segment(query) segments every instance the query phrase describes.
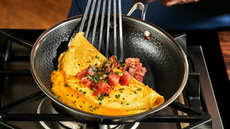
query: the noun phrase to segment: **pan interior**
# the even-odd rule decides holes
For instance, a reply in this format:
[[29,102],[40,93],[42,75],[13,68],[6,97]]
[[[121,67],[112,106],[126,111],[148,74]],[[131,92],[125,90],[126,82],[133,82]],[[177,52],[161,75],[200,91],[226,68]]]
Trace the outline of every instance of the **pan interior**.
[[[130,57],[139,58],[143,64],[143,66],[147,68],[147,72],[143,83],[149,86],[155,90],[160,94],[164,96],[166,101],[172,97],[178,90],[180,88],[184,78],[185,69],[184,62],[183,58],[175,43],[163,32],[156,27],[147,23],[141,21],[130,17],[123,17],[123,31],[124,53],[124,59]],[[59,55],[67,49],[68,42],[72,35],[76,33],[78,29],[76,29],[80,23],[82,17],[74,17],[76,18],[71,18],[52,27],[52,29],[46,31],[37,41],[34,47],[34,51],[32,60],[34,67],[34,73],[37,77],[36,80],[40,83],[39,87],[44,90],[44,89],[51,93],[51,88],[50,75],[53,70],[57,69],[57,62]],[[113,55],[113,29],[111,29],[110,34],[110,54]],[[106,30],[104,28],[104,38],[102,42],[102,53],[106,52],[105,51],[105,44],[106,38],[105,34]],[[99,27],[98,25],[95,42],[93,45],[97,48],[98,47]],[[151,35],[151,39],[149,41],[144,35],[144,31],[149,31]],[[90,30],[89,37],[91,37],[92,30]],[[87,39],[91,42],[91,38]],[[119,58],[119,51],[118,56]],[[118,47],[119,50],[119,44]]]

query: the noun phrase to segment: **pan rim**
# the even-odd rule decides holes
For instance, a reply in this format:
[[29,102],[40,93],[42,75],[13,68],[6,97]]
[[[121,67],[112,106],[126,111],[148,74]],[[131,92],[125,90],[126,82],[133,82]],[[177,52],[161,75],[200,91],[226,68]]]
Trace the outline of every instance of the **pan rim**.
[[92,114],[94,117],[98,117],[96,118],[101,119],[101,123],[102,123],[104,119],[114,120],[115,119],[126,119],[139,116],[148,116],[153,115],[157,112],[164,108],[173,102],[180,94],[183,90],[187,82],[189,72],[188,63],[186,55],[183,50],[173,38],[171,35],[170,35],[165,31],[159,27],[149,22],[141,20],[137,18],[129,16],[123,15],[121,16],[123,17],[140,21],[141,22],[143,22],[148,25],[152,26],[158,30],[159,32],[163,34],[167,37],[173,42],[180,54],[183,60],[184,66],[184,74],[182,82],[180,87],[173,96],[166,101],[161,105],[153,109],[140,113],[129,115],[116,116],[100,115],[83,111],[72,107],[62,102],[56,98],[54,96],[42,83],[40,79],[41,78],[36,75],[34,64],[34,55],[36,54],[37,50],[40,45],[40,41],[52,30],[64,24],[66,24],[66,22],[70,22],[72,20],[83,17],[83,15],[78,15],[59,22],[54,25],[48,29],[43,32],[38,38],[35,43],[31,51],[30,59],[30,63],[31,71],[33,77],[35,81],[39,87],[46,95],[50,99],[60,106],[64,108],[69,108],[67,109],[76,112],[80,114],[85,115],[92,117]]

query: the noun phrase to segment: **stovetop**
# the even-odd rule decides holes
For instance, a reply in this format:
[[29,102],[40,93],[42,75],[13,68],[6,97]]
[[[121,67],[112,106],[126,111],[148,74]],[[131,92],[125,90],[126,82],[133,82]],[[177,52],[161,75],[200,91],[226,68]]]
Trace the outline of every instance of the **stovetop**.
[[[4,73],[9,75],[6,78],[2,77],[0,78],[2,82],[5,82],[3,91],[0,91],[3,96],[2,107],[13,102],[13,101],[20,100],[29,95],[35,96],[35,100],[31,97],[30,101],[34,101],[33,103],[27,102],[20,102],[19,106],[24,104],[31,103],[14,111],[14,107],[4,107],[6,108],[1,110],[5,112],[0,114],[2,114],[2,118],[8,122],[7,119],[11,120],[8,124],[12,124],[22,128],[29,126],[35,128],[39,128],[44,127],[44,123],[48,127],[54,127],[54,122],[40,122],[29,120],[39,118],[36,116],[26,116],[25,113],[36,113],[34,112],[48,113],[52,109],[47,109],[43,107],[41,101],[45,101],[46,105],[52,104],[47,99],[43,99],[44,95],[37,86],[34,81],[29,70],[29,61],[30,49],[35,41],[38,37],[44,30],[6,30],[13,34],[14,38],[10,38],[5,36],[0,35],[0,48],[6,48],[8,49],[0,49],[1,56],[0,60],[5,60],[5,64],[0,63],[1,69],[5,67]],[[188,116],[190,117],[180,117],[170,116],[176,111],[172,108],[179,107],[183,111],[184,106],[179,104],[181,103],[174,102],[168,107],[158,114],[163,115],[167,115],[169,123],[162,122],[161,116],[155,116],[155,118],[144,121],[144,124],[139,124],[138,129],[147,127],[152,128],[153,125],[149,122],[157,118],[158,122],[156,122],[154,127],[165,128],[177,128],[178,124],[172,122],[178,119],[183,120],[186,122],[191,122],[195,119],[204,119],[207,123],[211,121],[209,121],[209,115],[205,112],[211,112],[212,119],[212,123],[220,120],[219,123],[214,125],[213,127],[222,127],[222,121],[226,129],[230,125],[226,122],[228,113],[227,114],[228,109],[225,101],[221,101],[225,98],[228,98],[227,93],[229,85],[227,74],[224,65],[222,56],[220,50],[217,37],[215,32],[186,32],[187,41],[188,47],[188,55],[191,59],[198,58],[205,58],[205,61],[201,62],[198,72],[194,71],[189,74],[194,78],[200,78],[200,80],[210,80],[208,84],[205,82],[201,84],[201,92],[202,92],[201,98],[211,99],[207,102],[202,102],[202,106],[204,111],[202,113],[198,112],[192,115],[199,117]],[[218,113],[218,108],[215,108],[204,106],[206,103],[217,104],[219,108],[219,111],[221,116],[213,117],[214,116],[216,109]],[[207,87],[206,89],[202,89],[205,86],[212,86],[208,88],[209,91],[214,91],[217,102],[215,102],[215,98],[209,97],[211,94],[202,94],[207,92]],[[9,113],[20,113],[24,114],[24,118],[17,118],[21,115],[3,116],[6,111],[13,111]],[[5,55],[1,53],[13,52],[9,48],[12,48],[7,44],[12,44],[14,48],[13,54]],[[44,115],[42,120],[53,119],[52,117]],[[168,32],[172,35],[174,35],[182,32]],[[71,120],[73,118],[64,115],[58,117],[67,117]],[[207,76],[199,75],[200,72],[207,74]],[[130,124],[125,128],[130,128],[136,125],[135,124],[130,127]],[[43,110],[38,109],[39,105],[40,105]],[[17,70],[13,71],[9,70],[13,68]],[[15,37],[22,37],[19,39],[15,39]],[[24,47],[30,48],[26,51]],[[207,73],[202,71],[208,69]],[[187,110],[188,114],[192,112]],[[16,122],[14,119],[20,120]],[[210,127],[210,122],[209,124],[206,125]],[[16,44],[13,42],[17,40]],[[191,104],[196,106],[198,104]],[[17,44],[23,45],[23,47]],[[14,74],[8,74],[11,72]],[[4,100],[5,97],[8,100]],[[7,43],[2,43],[5,41]]]

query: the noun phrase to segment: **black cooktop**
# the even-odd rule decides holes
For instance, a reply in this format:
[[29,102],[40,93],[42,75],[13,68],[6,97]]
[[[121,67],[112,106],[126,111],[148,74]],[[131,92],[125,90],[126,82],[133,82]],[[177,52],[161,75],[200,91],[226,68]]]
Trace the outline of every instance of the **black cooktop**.
[[[187,37],[187,43],[189,46],[192,45],[197,45],[202,46],[207,66],[213,88],[216,98],[223,124],[225,128],[230,128],[230,124],[226,122],[229,120],[227,119],[230,114],[228,110],[229,108],[230,110],[230,106],[228,103],[227,98],[229,98],[228,92],[230,91],[229,81],[224,62],[219,43],[217,33],[217,31],[186,31],[182,32],[174,31],[166,31],[172,36],[183,33],[186,33]],[[28,46],[33,45],[33,44],[36,40],[44,31],[45,30],[27,30],[9,29],[4,30],[7,31],[11,33],[17,37],[19,37],[29,42]],[[1,37],[1,33],[0,35],[0,39],[3,40],[8,40],[4,38],[6,37]],[[4,44],[0,44],[0,48],[4,48],[5,48]],[[2,50],[0,49],[0,53],[7,50]]]

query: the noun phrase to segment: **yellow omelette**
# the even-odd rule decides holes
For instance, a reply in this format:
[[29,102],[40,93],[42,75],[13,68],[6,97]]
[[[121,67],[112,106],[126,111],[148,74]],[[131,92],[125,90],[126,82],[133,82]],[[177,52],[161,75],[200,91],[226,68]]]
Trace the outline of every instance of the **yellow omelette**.
[[108,60],[84,37],[84,32],[78,32],[72,40],[70,45],[67,51],[63,52],[60,56],[58,60],[58,70],[54,70],[51,75],[52,89],[53,94],[61,101],[66,104],[77,109],[92,113],[103,115],[117,116],[122,115],[127,115],[134,114],[146,111],[154,108],[164,103],[164,97],[160,95],[149,87],[140,82],[133,78],[128,85],[123,85],[113,86],[112,90],[108,96],[104,96],[102,100],[97,97],[92,95],[94,93],[93,89],[88,87],[81,83],[81,80],[76,77],[76,73],[86,69],[90,65],[96,66],[98,68],[102,67],[103,63]]

